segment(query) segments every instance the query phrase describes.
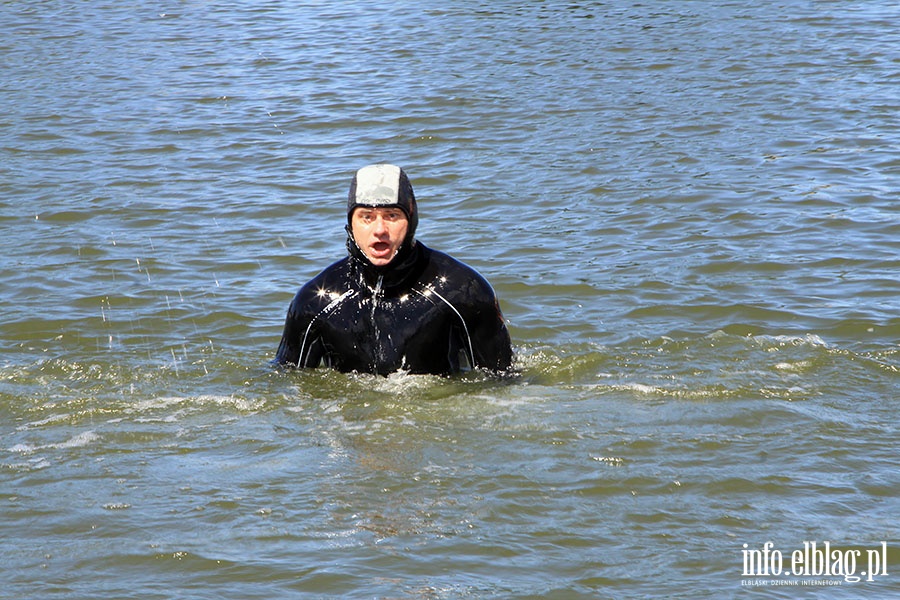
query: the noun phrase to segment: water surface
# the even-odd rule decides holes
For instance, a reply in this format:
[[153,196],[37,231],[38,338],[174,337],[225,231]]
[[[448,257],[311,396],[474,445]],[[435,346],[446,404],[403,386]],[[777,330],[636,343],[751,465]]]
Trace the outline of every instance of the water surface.
[[[0,309],[0,440],[1,582],[9,598],[430,598],[887,597],[900,591],[896,409],[900,386],[898,249],[900,10],[890,2],[793,1],[758,6],[734,2],[563,3],[459,2],[447,7],[373,0],[357,2],[6,3],[0,11]],[[287,305],[298,287],[343,253],[344,198],[353,171],[377,160],[401,164],[413,179],[421,209],[420,239],[473,265],[493,283],[510,324],[520,375],[499,381],[476,374],[447,379],[397,374],[388,378],[270,369]],[[887,575],[855,582],[841,575],[746,577],[743,552],[770,542],[787,557],[810,541],[862,556],[886,543]]]

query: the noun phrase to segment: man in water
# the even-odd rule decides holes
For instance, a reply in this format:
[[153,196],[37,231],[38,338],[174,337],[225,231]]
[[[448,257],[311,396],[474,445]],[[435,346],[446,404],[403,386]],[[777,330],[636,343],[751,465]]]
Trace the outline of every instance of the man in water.
[[472,368],[501,372],[510,368],[512,361],[511,340],[495,295],[489,283],[473,269],[443,253],[430,249],[414,238],[419,216],[412,186],[404,170],[394,165],[378,164],[359,169],[351,182],[347,208],[348,256],[332,264],[299,290],[289,308],[275,363],[300,367],[328,366],[344,372],[361,372],[385,375],[400,370],[412,373],[449,374]]

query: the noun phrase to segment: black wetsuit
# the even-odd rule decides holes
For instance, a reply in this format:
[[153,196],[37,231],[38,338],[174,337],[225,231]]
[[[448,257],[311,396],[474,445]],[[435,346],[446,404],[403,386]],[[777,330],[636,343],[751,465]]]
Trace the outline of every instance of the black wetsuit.
[[349,256],[331,265],[299,290],[289,308],[282,338],[275,360],[278,364],[306,367],[328,366],[344,372],[365,372],[385,375],[400,370],[416,373],[449,374],[473,367],[496,371],[509,369],[512,361],[510,337],[491,286],[476,271],[445,254],[428,248],[419,242],[385,267],[375,267],[352,248]]

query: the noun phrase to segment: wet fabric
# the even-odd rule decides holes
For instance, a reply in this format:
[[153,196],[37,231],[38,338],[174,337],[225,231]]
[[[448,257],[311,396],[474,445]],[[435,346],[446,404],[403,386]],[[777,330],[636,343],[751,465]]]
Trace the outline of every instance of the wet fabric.
[[428,248],[418,242],[386,267],[376,268],[353,252],[347,257],[331,265],[299,290],[289,308],[282,338],[275,360],[278,364],[305,367],[328,366],[344,372],[356,371],[384,375],[401,370],[413,373],[449,374],[472,368],[479,368],[497,371],[508,369],[512,361],[510,338],[495,295],[487,281],[473,269],[445,254]]

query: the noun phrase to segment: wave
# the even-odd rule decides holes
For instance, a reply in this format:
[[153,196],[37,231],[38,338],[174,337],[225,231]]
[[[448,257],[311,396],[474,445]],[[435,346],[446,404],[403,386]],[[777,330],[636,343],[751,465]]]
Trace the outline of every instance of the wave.
[[87,431],[76,434],[65,441],[57,443],[51,443],[39,445],[34,445],[21,443],[13,445],[7,449],[10,453],[30,454],[43,449],[58,449],[81,448],[91,445],[100,441],[100,436],[92,431]]
[[858,384],[862,390],[879,381],[888,386],[896,385],[900,366],[900,352],[893,348],[870,351],[860,351],[832,344],[815,334],[793,335],[771,335],[737,334],[719,330],[707,335],[673,338],[668,336],[609,346],[586,344],[559,346],[535,346],[524,348],[519,358],[525,382],[585,388],[593,393],[622,394],[638,398],[676,398],[702,400],[721,400],[733,398],[780,398],[786,400],[802,400],[847,389],[848,385]]
[[[296,370],[273,369],[258,356],[187,348],[180,365],[151,363],[144,357],[122,357],[112,362],[95,355],[69,359],[58,357],[23,365],[0,366],[0,377],[7,383],[0,395],[0,416],[12,437],[21,439],[20,446],[13,442],[7,448],[65,448],[66,441],[59,438],[73,427],[95,430],[92,425],[128,422],[133,426],[193,422],[220,423],[281,410],[296,414],[339,415],[347,421],[459,419],[468,414],[498,415],[522,403],[556,401],[578,402],[604,396],[615,401],[661,402],[672,401],[711,402],[774,400],[792,402],[853,397],[894,397],[900,384],[900,348],[890,347],[863,351],[834,344],[817,335],[768,335],[738,334],[720,330],[705,335],[641,339],[610,346],[597,343],[527,344],[516,347],[516,374],[502,378],[478,372],[449,377],[396,373],[387,377],[340,373],[326,369]],[[56,431],[46,440],[41,432]]]

